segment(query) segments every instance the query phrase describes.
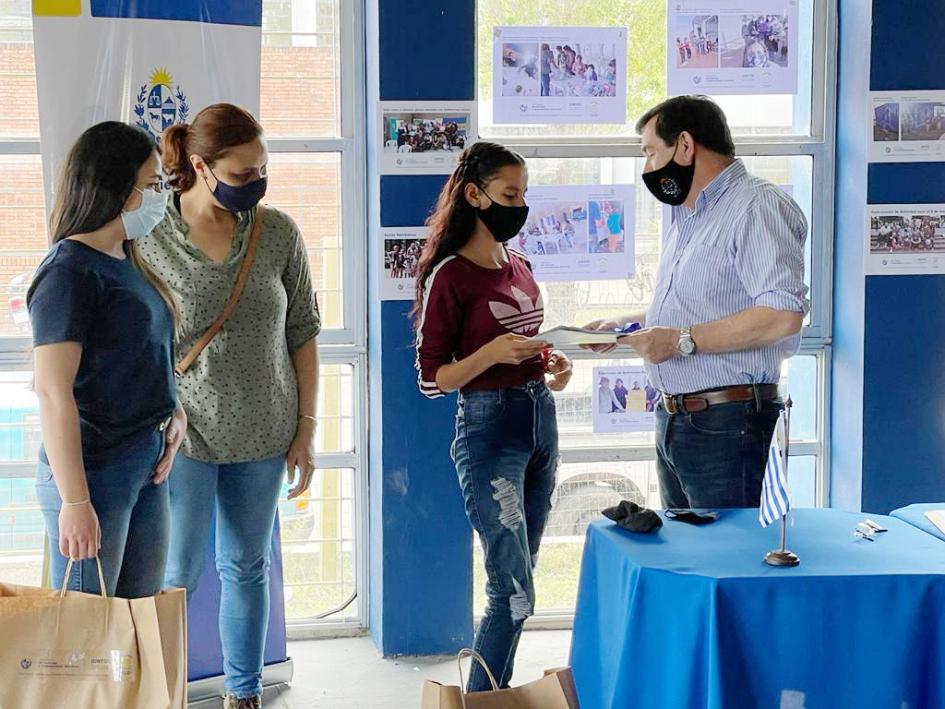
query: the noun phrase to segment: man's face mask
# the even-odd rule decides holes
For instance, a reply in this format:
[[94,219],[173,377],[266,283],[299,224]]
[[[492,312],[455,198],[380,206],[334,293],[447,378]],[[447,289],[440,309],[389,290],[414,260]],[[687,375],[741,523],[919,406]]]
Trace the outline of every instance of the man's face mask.
[[691,189],[694,178],[695,164],[694,160],[689,166],[684,166],[676,162],[675,158],[679,145],[678,139],[672,157],[666,165],[658,169],[641,174],[643,181],[651,193],[660,201],[668,205],[677,206],[682,204],[686,199]]

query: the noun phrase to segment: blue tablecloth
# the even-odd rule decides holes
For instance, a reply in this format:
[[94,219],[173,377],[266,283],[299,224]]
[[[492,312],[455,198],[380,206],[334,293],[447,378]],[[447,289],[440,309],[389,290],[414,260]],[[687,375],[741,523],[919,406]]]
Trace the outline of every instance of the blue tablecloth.
[[945,510],[945,502],[931,503],[914,504],[891,511],[890,516],[900,519],[942,540],[945,540],[945,535],[925,517],[925,512],[935,510]]
[[[786,545],[801,557],[799,568],[770,568],[762,562],[765,552],[778,546],[779,524],[762,530],[755,510],[726,510],[715,524],[699,527],[667,520],[655,535],[634,535],[603,519],[588,528],[573,635],[571,661],[582,708],[733,709],[795,707],[807,709],[888,709],[945,707],[945,544],[901,520],[882,516],[807,509],[794,511]],[[869,516],[890,529],[874,542],[854,539],[855,524]]]

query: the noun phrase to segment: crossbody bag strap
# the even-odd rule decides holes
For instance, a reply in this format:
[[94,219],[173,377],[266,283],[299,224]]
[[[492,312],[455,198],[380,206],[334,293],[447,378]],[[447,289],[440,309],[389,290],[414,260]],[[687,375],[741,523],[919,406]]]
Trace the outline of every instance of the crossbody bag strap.
[[235,310],[250,274],[254,259],[256,249],[260,238],[264,213],[264,208],[260,205],[257,210],[244,257],[230,296],[221,313],[216,319],[179,362],[174,370],[177,377],[182,377],[194,363],[201,353],[210,343]]

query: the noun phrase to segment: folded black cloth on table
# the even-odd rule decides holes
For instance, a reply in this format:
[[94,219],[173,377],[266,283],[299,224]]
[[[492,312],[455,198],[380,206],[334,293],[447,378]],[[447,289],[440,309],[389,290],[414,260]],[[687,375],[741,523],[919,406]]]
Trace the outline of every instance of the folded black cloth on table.
[[627,500],[622,500],[619,505],[603,510],[602,514],[622,528],[635,533],[650,533],[660,528],[663,523],[659,515],[654,511]]

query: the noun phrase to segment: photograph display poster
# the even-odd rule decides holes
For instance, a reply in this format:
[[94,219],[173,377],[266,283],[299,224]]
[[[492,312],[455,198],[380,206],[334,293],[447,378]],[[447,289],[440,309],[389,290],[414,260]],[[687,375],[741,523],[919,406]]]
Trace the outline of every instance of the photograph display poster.
[[379,170],[381,174],[450,174],[455,168],[459,157],[466,146],[476,141],[477,133],[475,126],[475,102],[379,102],[378,114],[379,122],[377,138]]
[[384,264],[380,280],[381,300],[413,300],[415,296],[415,278],[420,255],[428,231],[426,227],[394,227],[379,229],[379,244],[382,252],[380,263]]
[[669,95],[695,94],[793,94],[797,92],[797,40],[798,8],[796,0],[749,0],[742,2],[691,0],[670,0],[667,16],[667,82]]
[[493,64],[493,119],[496,124],[623,124],[626,120],[627,32],[624,28],[534,27],[498,27],[494,29]]
[[522,230],[509,241],[509,246],[525,254],[531,262],[536,279],[540,281],[611,280],[632,278],[634,267],[634,185],[536,185],[529,188],[526,198],[529,208],[528,218]]
[[867,209],[867,237],[865,247],[865,275],[912,275],[945,273],[945,204],[869,205]]
[[869,162],[936,162],[945,161],[945,91],[915,91],[911,92],[872,92],[870,96],[869,150]]
[[644,432],[653,431],[655,427],[655,411],[660,394],[648,381],[643,366],[627,366],[594,367],[593,371],[592,418],[594,433],[631,432]]

